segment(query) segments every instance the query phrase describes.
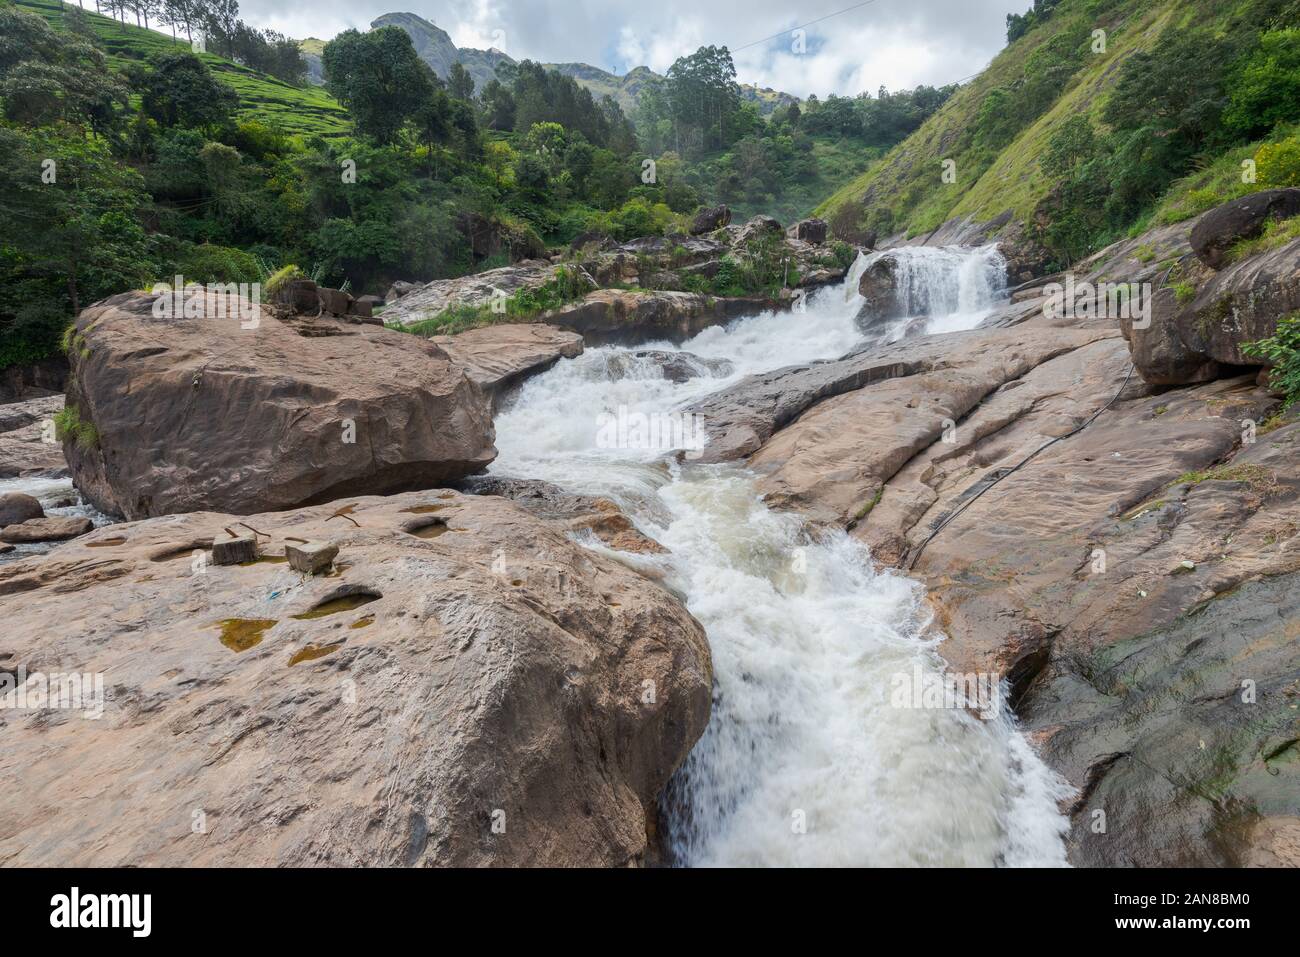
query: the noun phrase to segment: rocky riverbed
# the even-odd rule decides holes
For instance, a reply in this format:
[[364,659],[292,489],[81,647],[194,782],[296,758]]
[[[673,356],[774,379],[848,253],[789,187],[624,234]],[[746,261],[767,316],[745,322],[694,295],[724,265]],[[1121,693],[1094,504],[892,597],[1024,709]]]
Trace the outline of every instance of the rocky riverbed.
[[[269,310],[254,331],[154,320],[151,298],[132,293],[92,306],[78,320],[60,453],[47,439],[60,396],[0,407],[0,462],[43,512],[20,500],[0,536],[35,520],[90,518],[66,545],[18,543],[0,568],[3,673],[74,671],[105,675],[105,713],[0,710],[0,763],[18,784],[0,800],[0,860],[9,863],[527,864],[802,863],[1173,865],[1300,865],[1299,424],[1240,348],[1296,308],[1297,242],[1230,262],[1221,255],[1286,203],[1222,211],[1116,245],[1078,267],[1072,281],[1153,283],[1150,322],[1052,310],[1052,276],[995,289],[976,247],[861,258],[840,289],[816,277],[806,313],[793,290],[781,301],[721,301],[675,288],[669,279],[773,231],[767,222],[718,226],[685,244],[595,248],[584,266],[597,288],[537,324],[491,326],[427,341],[344,316]],[[1007,709],[902,710],[888,701],[894,676],[979,675],[1005,682]],[[599,416],[697,416],[708,440],[703,450],[602,443]],[[486,276],[406,292],[385,320],[468,303],[503,277]],[[917,271],[969,266],[966,279],[916,298]],[[819,231],[782,237],[814,277]],[[311,574],[288,564],[318,546],[338,553]],[[520,283],[544,283],[556,263],[520,264]],[[256,557],[226,566],[216,556],[243,539]],[[792,807],[805,815],[805,842],[790,825]]]

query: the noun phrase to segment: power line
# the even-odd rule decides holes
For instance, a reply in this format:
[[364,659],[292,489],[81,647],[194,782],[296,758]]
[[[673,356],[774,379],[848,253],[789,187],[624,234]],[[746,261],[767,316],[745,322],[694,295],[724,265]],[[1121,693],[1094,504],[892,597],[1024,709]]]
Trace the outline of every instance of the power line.
[[861,8],[876,2],[876,0],[864,0],[859,3],[803,24],[800,24],[759,40],[733,48],[733,52],[764,44],[787,35],[795,30],[804,28]]

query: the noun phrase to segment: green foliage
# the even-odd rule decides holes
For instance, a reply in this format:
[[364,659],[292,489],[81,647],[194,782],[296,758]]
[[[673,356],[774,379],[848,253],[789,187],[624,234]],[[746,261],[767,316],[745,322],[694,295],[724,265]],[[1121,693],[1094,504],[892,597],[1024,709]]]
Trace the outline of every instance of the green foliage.
[[1270,367],[1269,381],[1271,386],[1285,395],[1285,407],[1290,407],[1300,400],[1300,312],[1283,318],[1279,323],[1275,334],[1265,339],[1243,345],[1242,350],[1244,354],[1266,360]]
[[190,246],[177,260],[177,271],[187,282],[210,283],[252,283],[261,281],[261,277],[255,257],[246,251],[235,248],[206,244]]
[[441,84],[417,54],[408,33],[398,27],[386,26],[363,34],[353,29],[345,31],[326,44],[322,58],[327,88],[351,114],[358,133],[385,144],[395,142],[404,123]]
[[1223,117],[1225,126],[1237,136],[1251,138],[1267,132],[1278,124],[1300,120],[1300,28],[1267,32],[1259,37],[1258,44],[1234,66],[1227,81],[1228,103]]
[[152,68],[139,84],[142,113],[163,126],[201,129],[212,131],[224,125],[238,106],[239,98],[233,89],[216,79],[203,61],[191,52],[163,52],[150,63]]
[[1280,188],[1300,186],[1300,137],[1292,137],[1278,143],[1263,144],[1255,155],[1255,160],[1257,167],[1257,182],[1260,188]]
[[73,440],[82,450],[88,450],[97,446],[99,439],[98,431],[92,423],[82,420],[78,408],[74,405],[67,405],[53,416],[56,438],[62,441]]
[[427,338],[435,335],[452,334],[472,328],[499,323],[527,321],[583,297],[589,288],[574,267],[557,267],[555,276],[537,288],[519,290],[505,301],[504,310],[494,309],[487,303],[475,306],[455,306],[438,314],[407,325],[392,324],[389,328]]
[[289,264],[278,269],[263,279],[263,293],[267,299],[272,300],[281,293],[287,284],[294,281],[309,278],[297,265]]

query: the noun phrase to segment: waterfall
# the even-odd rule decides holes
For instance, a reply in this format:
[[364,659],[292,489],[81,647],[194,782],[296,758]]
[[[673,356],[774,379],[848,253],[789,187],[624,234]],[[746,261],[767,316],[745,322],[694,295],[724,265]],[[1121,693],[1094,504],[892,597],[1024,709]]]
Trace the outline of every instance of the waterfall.
[[858,318],[860,328],[869,333],[881,334],[880,323],[885,322],[884,338],[893,340],[907,334],[949,332],[974,328],[1006,299],[1006,261],[994,243],[979,247],[902,247],[872,254],[862,263],[861,272],[871,289]]
[[[499,457],[490,470],[495,475],[547,479],[572,491],[614,497],[639,527],[671,550],[653,561],[708,634],[714,664],[714,702],[710,724],[669,787],[663,806],[663,830],[673,862],[680,865],[1063,865],[1065,820],[1056,807],[1069,788],[1039,760],[1006,713],[984,721],[960,707],[897,707],[890,694],[899,676],[943,676],[942,645],[929,629],[921,586],[903,575],[876,567],[864,546],[842,533],[812,537],[796,514],[772,512],[761,502],[752,472],[742,466],[679,464],[660,449],[618,449],[596,441],[598,417],[622,408],[649,415],[671,414],[744,376],[785,365],[839,357],[860,342],[858,280],[870,263],[862,256],[843,284],[810,295],[805,313],[764,313],[705,330],[679,348],[707,361],[698,377],[670,382],[655,364],[623,361],[624,348],[592,348],[528,381],[496,422]],[[636,350],[676,350],[670,343],[646,343]]]

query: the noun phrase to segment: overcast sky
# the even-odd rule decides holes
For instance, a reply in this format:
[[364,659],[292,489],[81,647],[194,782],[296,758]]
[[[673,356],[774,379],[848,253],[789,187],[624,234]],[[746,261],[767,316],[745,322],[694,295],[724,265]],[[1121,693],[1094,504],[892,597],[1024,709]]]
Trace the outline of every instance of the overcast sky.
[[[980,71],[1005,43],[1005,14],[1029,8],[1031,0],[872,0],[856,9],[820,20],[852,5],[853,0],[509,0],[292,0],[241,0],[241,16],[255,26],[273,27],[296,38],[311,36],[327,39],[350,26],[365,30],[372,19],[385,12],[413,12],[447,30],[459,47],[498,47],[512,56],[550,62],[582,61],[621,74],[641,64],[662,73],[677,57],[709,43],[731,47],[740,79],[799,95],[854,94],[884,86],[895,89],[960,80]],[[804,53],[795,52],[798,36],[788,31],[817,20],[805,28]]]

